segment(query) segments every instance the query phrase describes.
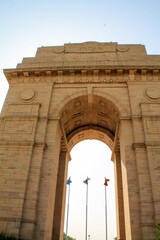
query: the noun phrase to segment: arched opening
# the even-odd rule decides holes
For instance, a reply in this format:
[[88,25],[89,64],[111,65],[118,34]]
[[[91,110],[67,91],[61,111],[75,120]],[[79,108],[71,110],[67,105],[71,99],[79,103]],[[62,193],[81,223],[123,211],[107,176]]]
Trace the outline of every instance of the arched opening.
[[[70,101],[65,105],[61,111],[61,122],[64,127],[65,132],[66,136],[69,141],[73,136],[79,132],[82,132],[82,127],[89,130],[90,129],[97,129],[101,128],[100,132],[101,131],[107,133],[106,135],[108,135],[113,142],[117,125],[119,121],[119,115],[120,115],[119,111],[115,105],[110,101],[102,97],[98,96],[92,96],[90,99],[89,96],[85,95],[86,96],[81,96],[74,99]],[[81,135],[78,139],[82,140],[83,136]],[[68,144],[72,147],[73,147],[71,142]],[[93,134],[92,137],[93,139]]]
[[160,146],[159,142],[160,136],[160,121],[158,84],[159,80],[159,69],[158,56],[147,56],[144,50],[144,46],[137,45],[119,45],[115,43],[83,43],[81,44],[67,44],[63,46],[42,48],[38,49],[36,57],[26,59],[14,69],[8,69],[4,71],[10,85],[10,89],[0,118],[0,129],[1,135],[0,146],[1,176],[0,193],[1,197],[0,202],[0,230],[14,234],[19,238],[26,239],[45,239],[62,240],[64,220],[67,172],[70,152],[74,145],[85,139],[95,139],[100,140],[107,144],[112,150],[111,158],[114,164],[117,220],[117,239],[138,240],[151,239],[155,236],[153,224],[160,221],[160,203],[159,184]]
[[63,134],[61,141],[61,150],[59,160],[59,166],[57,184],[53,225],[53,240],[62,239],[63,228],[64,224],[65,200],[66,194],[66,182],[67,176],[68,164],[66,160],[68,157],[72,148],[78,143],[86,139],[95,139],[105,143],[112,151],[112,157],[111,157],[114,162],[115,184],[116,193],[117,229],[119,239],[125,239],[124,209],[123,204],[123,193],[122,180],[121,163],[119,141],[118,130],[120,113],[117,107],[110,101],[106,98],[94,95],[89,96],[85,95],[84,96],[80,96],[69,101],[65,105],[62,109],[60,115],[60,122]]
[[[114,171],[114,163],[110,161],[111,155],[111,151],[107,145],[102,142],[98,140],[84,140],[75,145],[71,151],[72,161],[69,162],[68,172],[68,176],[71,176],[72,180],[70,195],[70,206],[68,226],[68,235],[69,235],[76,239],[85,239],[85,220],[86,214],[85,210],[86,206],[86,187],[83,183],[87,176],[91,177],[91,181],[89,181],[88,202],[88,235],[90,235],[92,240],[101,239],[105,239],[106,230],[105,213],[105,198],[104,177],[110,178],[109,186],[107,188],[107,199],[108,231],[108,239],[112,239],[117,236],[116,229],[116,221],[115,198]],[[66,211],[68,203],[66,200]],[[66,231],[66,225],[63,230]],[[66,223],[66,216],[65,221]]]

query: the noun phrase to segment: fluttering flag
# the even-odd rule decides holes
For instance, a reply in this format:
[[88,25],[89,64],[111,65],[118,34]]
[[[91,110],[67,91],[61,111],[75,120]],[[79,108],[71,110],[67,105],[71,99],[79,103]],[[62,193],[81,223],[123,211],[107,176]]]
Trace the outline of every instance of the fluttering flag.
[[108,237],[107,234],[108,236],[107,231],[107,192],[106,188],[107,190],[106,186],[108,186],[108,181],[111,181],[105,177],[105,183],[104,181],[105,189],[105,210],[106,224],[106,240],[108,239]]
[[72,182],[70,178],[71,178],[70,176],[66,183],[68,185],[70,185],[71,181]]
[[88,185],[88,180],[92,180],[91,179],[87,177],[87,179],[82,182],[86,184]]
[[104,185],[107,186],[108,186],[108,181],[111,181],[109,179],[105,178],[105,180]]

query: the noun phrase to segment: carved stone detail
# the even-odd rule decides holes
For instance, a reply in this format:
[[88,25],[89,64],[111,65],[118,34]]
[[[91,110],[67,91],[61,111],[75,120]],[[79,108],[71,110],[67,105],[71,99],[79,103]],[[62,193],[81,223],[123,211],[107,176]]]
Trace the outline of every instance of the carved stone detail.
[[25,102],[29,102],[33,101],[34,98],[35,100],[36,95],[37,95],[34,89],[30,88],[26,88],[28,89],[25,89],[21,92],[19,96],[21,100],[21,101]]
[[147,88],[146,90],[145,88],[144,94],[146,98],[152,101],[159,101],[160,99],[160,89],[158,88]]

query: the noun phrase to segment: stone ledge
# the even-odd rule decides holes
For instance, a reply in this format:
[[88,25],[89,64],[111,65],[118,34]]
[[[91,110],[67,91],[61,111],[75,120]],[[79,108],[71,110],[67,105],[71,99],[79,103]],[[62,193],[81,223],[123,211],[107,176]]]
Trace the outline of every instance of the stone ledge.
[[31,84],[36,83],[50,84],[65,83],[107,83],[107,82],[111,83],[141,82],[154,82],[160,81],[160,68],[154,68],[143,69],[143,67],[134,68],[112,67],[108,68],[108,67],[104,68],[100,67],[100,68],[94,66],[87,68],[85,67],[77,69],[76,67],[71,69],[67,68],[53,68],[47,69],[41,68],[15,69],[5,69],[4,72],[6,77],[9,82],[14,83],[27,83]]
[[44,69],[40,68],[36,68],[16,69],[5,69],[4,72],[7,78],[13,77],[16,78],[21,76],[26,78],[32,76],[37,77],[44,76],[48,77],[53,76],[81,76],[79,75],[86,76],[91,75],[98,76],[102,75],[105,76],[109,75],[116,76],[130,75],[141,76],[152,75],[156,76],[156,75],[160,74],[160,68],[154,67],[154,66],[150,68],[149,67],[144,69],[143,68],[138,66],[137,68],[133,67],[124,68],[122,65],[119,69],[119,67],[112,67],[106,68],[91,66],[88,68],[84,66],[80,68],[73,67],[70,70],[68,66],[67,67]]
[[141,148],[151,148],[149,147],[153,148],[152,147],[160,148],[160,142],[156,141],[152,142],[146,142],[140,143],[142,142],[133,143],[132,146],[134,149]]
[[0,141],[0,146],[5,146],[3,147],[8,146],[10,146],[15,147],[13,146],[18,147],[16,146],[22,147],[26,146],[27,147],[37,147],[41,148],[46,149],[48,145],[47,144],[46,142],[14,142],[16,141],[12,142],[8,142]]
[[134,149],[139,148],[146,148],[146,144],[144,143],[136,142],[138,143],[133,143],[132,146]]

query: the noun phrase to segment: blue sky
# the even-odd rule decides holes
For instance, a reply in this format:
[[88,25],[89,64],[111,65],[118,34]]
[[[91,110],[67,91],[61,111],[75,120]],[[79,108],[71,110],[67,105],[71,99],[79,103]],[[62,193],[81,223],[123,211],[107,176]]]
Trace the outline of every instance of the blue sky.
[[[70,43],[90,41],[107,42],[117,42],[120,44],[144,44],[148,54],[160,54],[160,0],[136,0],[132,1],[126,0],[83,0],[79,1],[75,0],[61,0],[57,1],[53,0],[0,0],[0,30],[1,34],[0,41],[0,110],[2,106],[4,99],[8,89],[8,84],[3,73],[3,68],[15,68],[17,64],[21,62],[24,57],[34,57],[37,49],[37,47],[46,46],[62,45],[65,43]],[[69,235],[76,235],[77,240],[82,240],[83,230],[78,228],[76,234],[71,226],[71,221],[69,227]],[[83,152],[92,160],[91,154],[88,156],[87,147],[80,151]],[[90,230],[91,236],[94,235],[95,224]],[[78,159],[78,155],[73,154],[73,158]],[[93,236],[93,240],[100,239],[96,236]],[[74,213],[70,220],[74,222]],[[100,153],[99,149],[97,155],[103,158]],[[113,239],[114,232],[109,239]],[[90,141],[93,149],[94,144]],[[69,167],[72,169],[72,162]],[[113,172],[113,165],[110,170]],[[105,239],[105,234],[101,239]],[[106,155],[110,155],[109,151]],[[88,168],[91,166],[88,163]],[[98,217],[95,214],[95,219]],[[97,144],[97,149],[99,148]],[[113,195],[114,192],[112,188]],[[114,208],[114,203],[112,207]]]
[[94,41],[105,42],[117,42],[121,44],[145,44],[148,54],[160,54],[160,49],[159,45],[160,39],[160,0],[137,0],[133,1],[121,0],[122,1],[114,0],[110,1],[106,0],[84,0],[78,1],[74,0],[61,0],[57,1],[53,0],[0,0],[0,30],[1,34],[0,41],[0,85],[1,89],[0,96],[0,109],[2,106],[5,95],[8,88],[2,69],[7,68],[15,68],[17,64],[22,61],[23,57],[31,57],[35,56],[37,47],[46,46],[62,45],[69,42],[73,43],[76,42]]

